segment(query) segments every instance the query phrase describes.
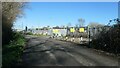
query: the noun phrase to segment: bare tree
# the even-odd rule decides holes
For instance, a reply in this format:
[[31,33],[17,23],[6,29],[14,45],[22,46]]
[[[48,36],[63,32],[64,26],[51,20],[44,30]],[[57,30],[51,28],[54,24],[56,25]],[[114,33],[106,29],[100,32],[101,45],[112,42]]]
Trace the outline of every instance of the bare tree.
[[92,28],[97,27],[102,27],[103,25],[96,22],[91,22],[91,24],[90,22],[88,26]]
[[2,2],[2,31],[3,35],[2,33],[3,40],[3,44],[8,43],[12,38],[12,27],[14,23],[17,19],[18,18],[22,17],[23,13],[23,9],[25,8],[26,4],[27,3],[19,2]]
[[[105,29],[102,28],[105,26],[96,22],[90,22],[92,23],[88,23],[90,24],[88,25],[90,29],[90,33],[93,39],[94,38],[100,37],[99,36],[100,32]],[[89,30],[89,29],[88,28],[88,30]]]
[[83,27],[85,22],[85,19],[81,18],[79,20],[78,18],[79,26],[79,27]]

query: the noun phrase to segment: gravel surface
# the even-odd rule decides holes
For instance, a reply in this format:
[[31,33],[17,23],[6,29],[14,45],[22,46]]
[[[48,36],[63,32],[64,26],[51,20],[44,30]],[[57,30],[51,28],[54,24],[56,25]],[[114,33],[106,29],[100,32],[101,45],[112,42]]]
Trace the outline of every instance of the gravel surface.
[[47,37],[44,36],[44,37],[26,36],[26,37],[28,40],[27,44],[24,51],[22,58],[23,62],[22,63],[23,65],[32,66],[118,66],[118,58],[116,57],[106,55],[98,52],[90,48],[88,48],[78,45],[74,43],[68,42],[60,41]]

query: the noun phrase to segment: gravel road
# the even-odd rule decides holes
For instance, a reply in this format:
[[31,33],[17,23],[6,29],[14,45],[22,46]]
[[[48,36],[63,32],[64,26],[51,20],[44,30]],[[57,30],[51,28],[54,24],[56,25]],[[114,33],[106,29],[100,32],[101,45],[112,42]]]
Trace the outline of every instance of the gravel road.
[[118,66],[118,59],[115,57],[106,55],[98,52],[94,50],[93,49],[78,45],[74,43],[62,41],[57,40],[47,37],[43,36],[39,37],[31,36],[26,36],[27,41],[27,45],[25,46],[25,50],[24,50],[22,58],[23,62],[23,65],[32,66]]

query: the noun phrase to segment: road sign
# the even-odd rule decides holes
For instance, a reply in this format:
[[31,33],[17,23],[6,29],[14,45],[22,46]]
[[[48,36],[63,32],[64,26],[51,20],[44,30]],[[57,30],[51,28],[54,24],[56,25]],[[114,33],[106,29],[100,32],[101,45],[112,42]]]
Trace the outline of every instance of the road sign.
[[75,32],[75,29],[74,28],[70,28],[70,32]]
[[53,33],[58,33],[59,32],[58,29],[53,29]]
[[84,28],[79,28],[79,32],[84,32],[85,31]]

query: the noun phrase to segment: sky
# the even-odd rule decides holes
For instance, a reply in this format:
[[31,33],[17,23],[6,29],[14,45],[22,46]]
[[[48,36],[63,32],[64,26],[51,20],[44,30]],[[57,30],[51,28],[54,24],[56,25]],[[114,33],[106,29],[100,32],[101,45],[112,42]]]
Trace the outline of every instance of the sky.
[[85,19],[85,25],[87,25],[91,22],[96,22],[102,24],[107,24],[111,18],[112,19],[119,17],[118,16],[118,3],[116,2],[29,2],[29,6],[28,6],[29,8],[24,10],[25,16],[24,16],[16,21],[14,25],[14,28],[19,29],[24,29],[25,26],[28,26],[28,28],[35,28],[47,26],[49,25],[50,27],[57,26],[63,26],[63,25],[67,26],[69,22],[70,24],[71,22],[71,26],[74,26],[79,23],[78,20],[78,19],[82,18]]

